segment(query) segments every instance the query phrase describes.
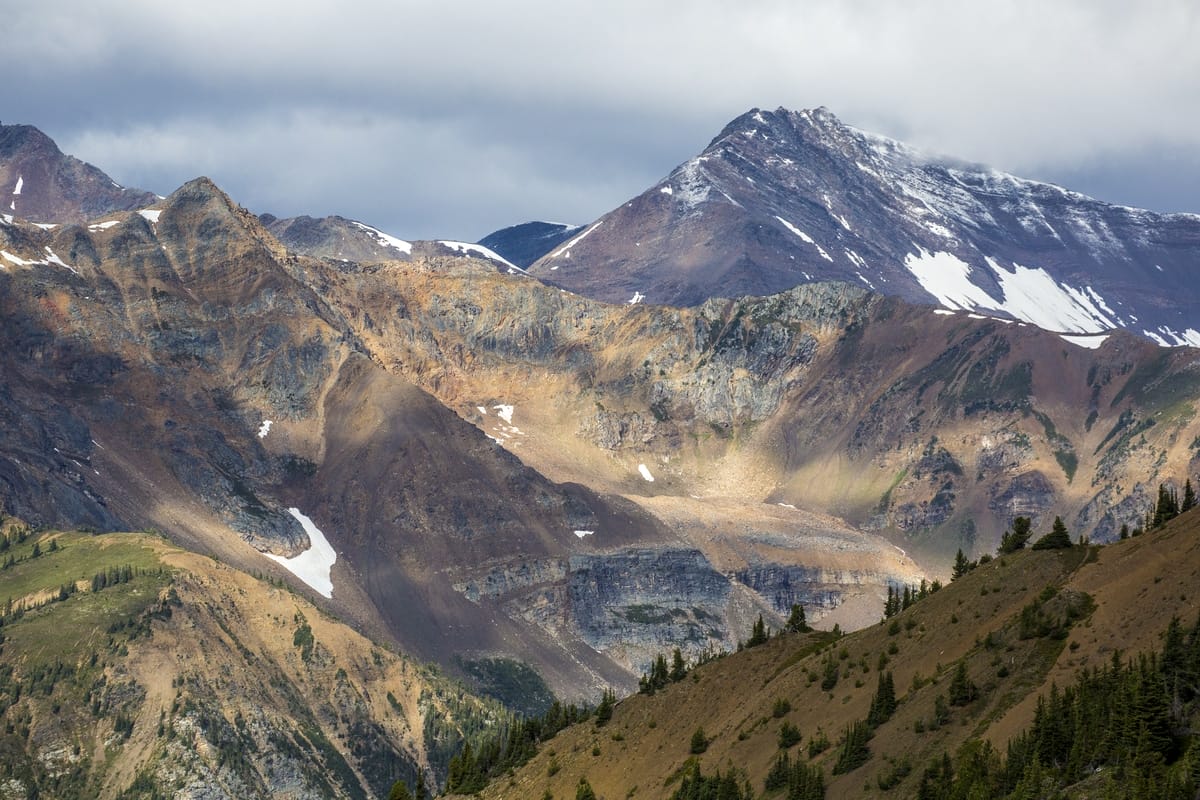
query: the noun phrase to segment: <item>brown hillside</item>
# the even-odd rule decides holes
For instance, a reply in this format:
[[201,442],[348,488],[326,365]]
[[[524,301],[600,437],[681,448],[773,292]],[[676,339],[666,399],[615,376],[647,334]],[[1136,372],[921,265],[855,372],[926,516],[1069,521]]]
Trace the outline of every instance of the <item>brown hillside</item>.
[[[612,721],[600,729],[589,723],[563,731],[510,780],[496,781],[483,796],[495,798],[539,797],[546,791],[568,798],[581,777],[586,777],[601,798],[667,798],[689,756],[689,743],[696,727],[703,727],[711,742],[699,759],[704,769],[744,767],[757,790],[778,750],[777,734],[784,720],[797,724],[802,734],[800,753],[819,730],[826,733],[834,746],[814,760],[825,768],[829,797],[910,797],[923,766],[944,751],[952,753],[969,737],[986,737],[999,746],[1031,722],[1034,700],[1054,682],[1064,686],[1080,668],[1108,663],[1116,650],[1129,654],[1154,649],[1173,614],[1189,625],[1200,611],[1200,517],[1194,511],[1151,534],[1103,547],[1075,547],[1067,551],[1020,552],[986,563],[897,616],[898,632],[884,622],[824,645],[822,634],[780,636],[761,646],[695,669],[685,680],[653,696],[636,695],[618,703]],[[900,704],[893,718],[881,726],[870,743],[872,758],[863,766],[838,778],[830,775],[839,735],[849,723],[865,718],[878,677],[880,654],[886,654]],[[954,664],[964,658],[970,678],[981,689],[981,700],[951,711],[947,724],[931,729],[935,695],[945,694]],[[1047,618],[1062,618],[1067,605],[1082,611],[1065,637],[1020,635],[1020,611],[1036,603]],[[889,793],[877,789],[874,779],[902,758],[909,761],[914,773]],[[823,659],[831,655],[842,669],[833,691],[822,691]],[[773,713],[778,700],[788,701],[791,709],[778,718]]]

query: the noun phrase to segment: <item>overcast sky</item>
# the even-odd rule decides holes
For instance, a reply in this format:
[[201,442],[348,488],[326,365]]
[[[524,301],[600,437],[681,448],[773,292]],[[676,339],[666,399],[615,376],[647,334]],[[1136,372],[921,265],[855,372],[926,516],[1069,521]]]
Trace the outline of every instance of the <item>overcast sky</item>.
[[121,183],[166,194],[188,179],[204,173],[251,210],[284,216],[342,214],[408,238],[476,239],[497,228],[533,219],[585,223],[637,194],[704,147],[726,122],[752,107],[829,108],[848,123],[923,147],[1069,187],[1107,200],[1165,211],[1200,211],[1200,4],[1194,0],[987,0],[691,0],[608,0],[604,2],[355,0],[329,1],[0,0],[0,121],[35,124],[66,151],[99,166]]

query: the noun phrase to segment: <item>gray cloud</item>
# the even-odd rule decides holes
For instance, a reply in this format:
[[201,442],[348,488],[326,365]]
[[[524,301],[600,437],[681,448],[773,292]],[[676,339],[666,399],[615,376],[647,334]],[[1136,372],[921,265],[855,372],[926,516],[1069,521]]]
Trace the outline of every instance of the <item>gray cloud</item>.
[[279,214],[343,213],[409,237],[452,236],[475,239],[494,228],[532,218],[587,222],[647,186],[704,145],[729,119],[753,106],[829,107],[848,122],[932,149],[1096,193],[1106,199],[1168,210],[1200,210],[1200,49],[1200,9],[1190,0],[1134,4],[1075,0],[1050,4],[1019,0],[983,4],[921,0],[691,2],[686,4],[624,0],[585,4],[524,0],[502,3],[361,0],[317,6],[261,0],[198,4],[127,1],[117,4],[0,1],[5,23],[6,70],[3,117],[41,126],[67,150],[100,166],[125,183],[165,193],[192,176],[207,173],[247,207]]

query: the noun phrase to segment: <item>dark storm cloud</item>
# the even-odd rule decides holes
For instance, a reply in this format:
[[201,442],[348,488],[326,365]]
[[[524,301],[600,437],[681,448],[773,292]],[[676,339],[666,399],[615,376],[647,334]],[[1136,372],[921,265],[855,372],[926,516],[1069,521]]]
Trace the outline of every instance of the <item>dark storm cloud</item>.
[[1134,5],[1082,0],[1052,4],[1028,2],[714,2],[498,3],[390,2],[363,0],[318,6],[260,0],[198,4],[128,1],[116,4],[1,0],[7,63],[2,118],[41,126],[67,150],[100,166],[122,182],[165,193],[194,175],[208,174],[245,206],[282,215],[337,213],[361,219],[403,236],[476,238],[497,227],[539,217],[584,223],[640,191],[704,146],[728,120],[752,106],[829,107],[852,124],[1024,175],[1062,182],[1114,201],[1169,210],[1200,210],[1196,154],[1200,152],[1199,12],[1189,0]]

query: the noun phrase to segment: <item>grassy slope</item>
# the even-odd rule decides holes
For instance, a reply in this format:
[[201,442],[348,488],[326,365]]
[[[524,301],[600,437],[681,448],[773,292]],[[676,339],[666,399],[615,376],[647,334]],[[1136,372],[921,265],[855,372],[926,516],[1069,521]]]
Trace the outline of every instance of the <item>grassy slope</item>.
[[[206,788],[220,797],[306,796],[379,797],[396,778],[414,779],[418,769],[428,770],[434,734],[441,732],[444,746],[453,746],[456,730],[497,716],[498,706],[479,702],[432,672],[369,641],[290,592],[147,534],[36,534],[9,551],[22,561],[0,572],[0,598],[26,599],[30,610],[5,616],[0,647],[0,782],[20,795],[35,784],[44,796],[83,797],[151,796]],[[133,566],[132,580],[92,592],[91,576],[107,566]],[[74,583],[80,588],[64,600],[37,604],[58,596],[59,587]],[[35,541],[44,554],[30,559]]]
[[[541,797],[548,789],[556,797],[572,797],[580,776],[586,776],[601,798],[667,798],[675,786],[672,781],[689,757],[689,743],[695,728],[702,726],[712,743],[700,758],[705,771],[735,765],[746,769],[757,791],[777,751],[778,729],[784,720],[797,724],[804,738],[794,754],[801,752],[818,728],[828,734],[834,746],[815,760],[824,767],[831,797],[911,797],[924,764],[973,736],[987,737],[999,747],[1031,721],[1036,696],[1054,682],[1064,686],[1081,667],[1109,662],[1115,649],[1128,653],[1154,648],[1173,614],[1192,624],[1200,607],[1200,517],[1193,512],[1156,533],[1101,548],[1078,547],[1062,552],[1023,552],[986,564],[899,615],[899,633],[889,633],[890,624],[876,625],[824,646],[818,635],[788,635],[697,669],[687,679],[654,696],[634,696],[618,704],[612,722],[602,729],[588,724],[569,729],[544,746],[538,756],[514,776],[491,785],[485,797]],[[895,645],[886,668],[894,671],[899,706],[894,717],[879,728],[870,744],[872,759],[847,775],[831,776],[838,738],[845,726],[866,716],[876,686],[879,657]],[[955,663],[963,657],[982,698],[969,705],[951,709],[949,722],[932,731],[930,724],[936,695],[946,694]],[[1046,618],[1062,620],[1069,604],[1083,612],[1065,637],[1038,636],[1021,639],[1020,610],[1036,603]],[[897,786],[886,792],[877,788],[877,777],[905,758],[913,771]],[[822,660],[831,653],[842,668],[842,677],[831,692],[821,691]],[[772,714],[778,699],[790,702],[791,710],[779,719]]]

